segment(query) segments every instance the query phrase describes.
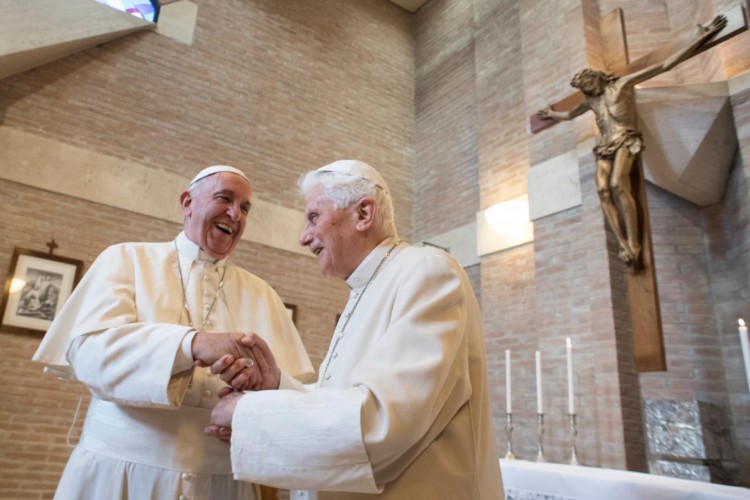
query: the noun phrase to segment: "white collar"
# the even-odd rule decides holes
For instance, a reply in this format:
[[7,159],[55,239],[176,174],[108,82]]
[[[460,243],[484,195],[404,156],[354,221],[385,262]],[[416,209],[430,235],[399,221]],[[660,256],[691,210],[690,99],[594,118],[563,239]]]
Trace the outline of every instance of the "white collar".
[[369,253],[350,276],[346,279],[346,283],[349,288],[353,290],[363,286],[371,279],[373,274],[388,251],[396,244],[397,240],[391,237],[384,240]]
[[175,240],[176,245],[180,253],[191,260],[196,261],[215,264],[217,266],[225,265],[227,258],[217,260],[212,258],[203,251],[198,244],[195,243],[188,238],[184,231],[181,231]]

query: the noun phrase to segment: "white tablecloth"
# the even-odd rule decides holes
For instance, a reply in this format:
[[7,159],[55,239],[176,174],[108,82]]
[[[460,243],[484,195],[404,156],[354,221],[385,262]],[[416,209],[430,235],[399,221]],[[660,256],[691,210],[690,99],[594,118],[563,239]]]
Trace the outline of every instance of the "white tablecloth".
[[500,459],[500,464],[507,500],[543,500],[560,499],[591,500],[713,500],[736,499],[750,500],[750,489],[627,471],[581,466]]

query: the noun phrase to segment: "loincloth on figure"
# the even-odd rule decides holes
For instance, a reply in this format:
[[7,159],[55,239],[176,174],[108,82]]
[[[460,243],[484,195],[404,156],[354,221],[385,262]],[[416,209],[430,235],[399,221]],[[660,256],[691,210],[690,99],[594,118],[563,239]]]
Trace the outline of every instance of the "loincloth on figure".
[[622,147],[626,147],[629,153],[634,156],[640,153],[644,148],[642,133],[638,130],[634,129],[627,129],[614,135],[610,140],[605,143],[597,145],[593,149],[594,155],[599,159],[605,159],[609,160],[613,159],[617,151]]

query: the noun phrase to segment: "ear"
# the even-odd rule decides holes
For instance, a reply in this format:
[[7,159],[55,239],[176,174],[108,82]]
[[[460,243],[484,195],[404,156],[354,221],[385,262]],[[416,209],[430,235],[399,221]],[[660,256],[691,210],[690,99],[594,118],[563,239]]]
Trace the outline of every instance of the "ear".
[[180,203],[182,208],[182,212],[184,216],[189,216],[191,213],[191,208],[192,198],[190,192],[186,190],[186,191],[182,192],[180,196]]
[[369,196],[366,196],[359,201],[356,206],[357,218],[356,229],[361,232],[367,231],[374,225],[375,215],[377,211],[377,206],[373,198]]

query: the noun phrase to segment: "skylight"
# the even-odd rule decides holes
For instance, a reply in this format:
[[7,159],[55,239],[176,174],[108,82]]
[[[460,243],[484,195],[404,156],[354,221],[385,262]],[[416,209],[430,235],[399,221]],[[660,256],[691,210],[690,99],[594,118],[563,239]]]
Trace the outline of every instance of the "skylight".
[[156,22],[159,11],[159,4],[158,0],[97,0],[98,2],[112,7],[116,9],[130,14],[150,22]]

